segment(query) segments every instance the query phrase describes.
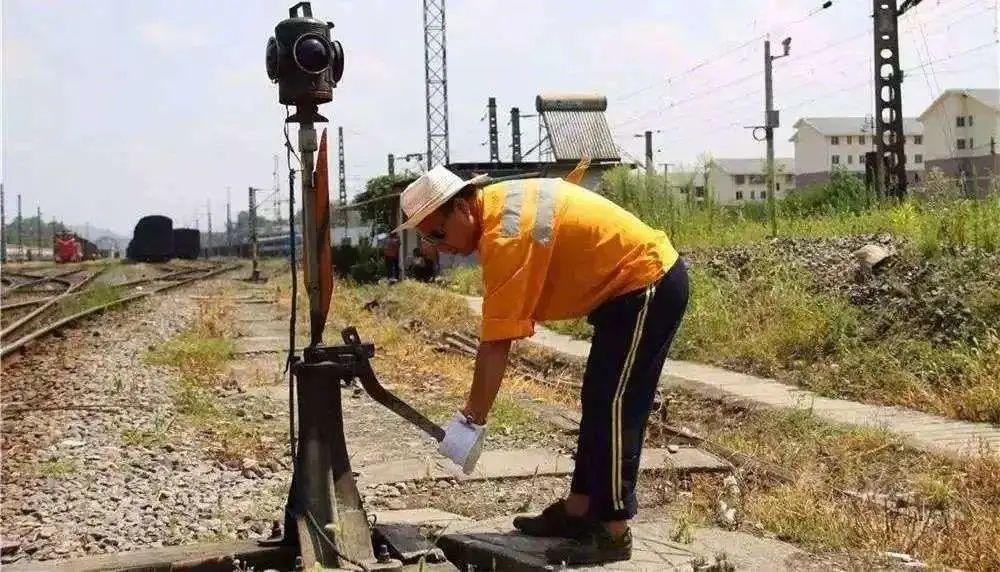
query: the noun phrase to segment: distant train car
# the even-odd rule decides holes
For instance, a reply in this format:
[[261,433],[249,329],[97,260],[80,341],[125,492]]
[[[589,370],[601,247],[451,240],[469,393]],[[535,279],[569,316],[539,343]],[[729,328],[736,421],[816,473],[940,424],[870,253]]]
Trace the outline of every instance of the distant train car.
[[128,258],[135,261],[150,262],[161,262],[169,260],[174,256],[174,241],[173,222],[169,217],[158,215],[150,215],[140,219],[135,227],[132,239],[127,247],[126,254]]
[[92,260],[101,256],[96,245],[92,242],[83,238],[76,234],[71,232],[62,232],[54,235],[53,240],[53,257],[56,263],[60,263],[77,262],[85,260]]
[[174,250],[176,258],[189,259],[197,259],[200,252],[200,232],[198,229],[184,228],[178,228],[173,230]]

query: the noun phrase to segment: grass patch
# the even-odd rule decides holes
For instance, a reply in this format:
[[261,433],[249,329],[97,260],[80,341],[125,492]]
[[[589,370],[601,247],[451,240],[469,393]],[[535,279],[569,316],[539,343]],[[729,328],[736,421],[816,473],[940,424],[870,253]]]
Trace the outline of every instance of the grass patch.
[[60,459],[51,459],[40,462],[36,467],[36,471],[39,476],[57,478],[75,474],[78,470],[77,465],[73,462]]
[[441,278],[444,284],[451,290],[464,295],[479,296],[483,295],[483,283],[481,267],[477,265],[473,266],[459,266],[447,269],[442,273]]
[[[751,469],[741,471],[741,505],[738,518],[746,529],[768,531],[779,538],[814,549],[833,549],[870,552],[894,551],[912,554],[934,566],[955,566],[972,570],[995,570],[1000,564],[1000,547],[990,541],[1000,529],[1000,460],[988,454],[960,462],[907,449],[897,438],[881,428],[833,426],[814,417],[808,409],[754,412],[718,406],[685,393],[676,394],[682,405],[673,408],[672,422],[692,425],[713,441],[782,470],[792,479],[786,483]],[[708,519],[720,488],[715,481],[695,490],[695,506]],[[869,503],[844,493],[865,494],[883,501]]]
[[[280,432],[274,424],[257,424],[246,419],[265,406],[252,400],[243,400],[239,403],[231,403],[222,398],[217,390],[223,379],[226,364],[232,357],[234,351],[232,305],[226,298],[220,297],[202,301],[194,325],[149,352],[146,356],[147,363],[174,367],[178,373],[171,386],[173,404],[185,427],[197,432],[210,446],[211,455],[224,462],[236,462],[243,458],[267,455],[274,443],[279,442]],[[122,436],[126,443],[141,444],[158,441],[159,435],[154,431],[134,431]]]
[[585,317],[580,318],[545,322],[542,324],[547,328],[556,332],[573,337],[575,339],[590,340],[593,334],[593,328],[587,321]]
[[59,302],[56,312],[59,318],[67,317],[117,300],[124,296],[124,290],[117,286],[99,283],[91,285],[78,294],[70,296],[66,299]]

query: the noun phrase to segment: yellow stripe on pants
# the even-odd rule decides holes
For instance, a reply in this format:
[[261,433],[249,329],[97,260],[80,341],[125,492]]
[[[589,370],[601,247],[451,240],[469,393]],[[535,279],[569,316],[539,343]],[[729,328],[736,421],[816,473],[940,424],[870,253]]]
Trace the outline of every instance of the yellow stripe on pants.
[[632,338],[632,342],[621,373],[612,404],[612,461],[611,465],[612,473],[612,499],[615,510],[620,510],[624,508],[624,504],[621,498],[622,478],[622,447],[621,438],[622,432],[621,403],[625,388],[632,369],[644,326],[650,300],[655,293],[655,286],[651,285],[646,288],[643,306],[638,315]]

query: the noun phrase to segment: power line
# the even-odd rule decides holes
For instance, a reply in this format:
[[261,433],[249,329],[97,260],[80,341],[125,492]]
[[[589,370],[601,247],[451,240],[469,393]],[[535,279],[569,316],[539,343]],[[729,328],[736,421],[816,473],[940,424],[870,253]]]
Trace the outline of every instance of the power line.
[[669,85],[675,80],[686,76],[744,48],[753,45],[767,35],[801,23],[832,5],[833,1],[828,1],[810,11],[803,17],[780,25],[770,30],[754,36],[723,52],[703,59],[681,72],[668,76],[664,79],[653,83],[614,99],[616,103],[626,100],[663,84]]

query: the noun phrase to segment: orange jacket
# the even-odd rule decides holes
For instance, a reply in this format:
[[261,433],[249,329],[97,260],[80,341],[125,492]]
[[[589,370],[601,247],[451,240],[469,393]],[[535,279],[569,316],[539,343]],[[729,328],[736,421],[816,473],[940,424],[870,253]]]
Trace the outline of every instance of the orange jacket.
[[609,299],[647,286],[660,278],[677,260],[678,254],[662,231],[652,229],[629,212],[599,195],[561,179],[526,179],[499,183],[485,187],[479,195],[482,218],[482,234],[478,247],[483,269],[484,297],[481,338],[485,341],[526,337],[534,334],[534,322],[584,316]]

